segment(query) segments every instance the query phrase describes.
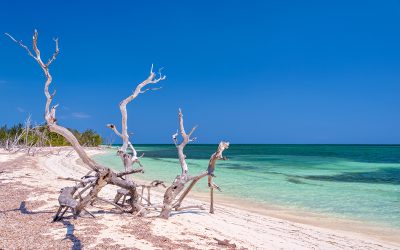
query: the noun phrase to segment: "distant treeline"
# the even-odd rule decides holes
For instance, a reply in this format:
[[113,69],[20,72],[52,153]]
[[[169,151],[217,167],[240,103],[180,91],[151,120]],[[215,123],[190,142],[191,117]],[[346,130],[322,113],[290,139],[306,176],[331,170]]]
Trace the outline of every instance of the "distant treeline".
[[[70,145],[68,141],[66,141],[64,137],[53,132],[50,132],[46,125],[38,126],[27,126],[20,123],[11,127],[7,127],[7,125],[2,126],[0,129],[0,144],[4,145],[12,143],[23,145],[29,145],[52,146],[66,146]],[[77,130],[68,128],[74,135],[83,146],[98,146],[102,144],[102,140],[101,136],[91,129],[88,129],[81,133]]]

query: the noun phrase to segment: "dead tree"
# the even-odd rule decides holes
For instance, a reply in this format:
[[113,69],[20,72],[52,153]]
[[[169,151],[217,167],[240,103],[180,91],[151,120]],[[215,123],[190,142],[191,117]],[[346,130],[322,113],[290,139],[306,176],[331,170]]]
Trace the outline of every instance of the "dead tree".
[[222,154],[224,150],[229,148],[229,142],[221,141],[219,144],[217,151],[212,155],[209,161],[209,163],[207,171],[208,175],[208,186],[210,189],[210,213],[214,213],[214,188],[219,189],[217,190],[221,191],[220,187],[213,182],[213,178],[217,176],[214,175],[215,168],[215,165],[218,159],[219,160],[227,160],[227,158],[223,156],[222,155]]
[[[197,207],[202,209],[202,206],[180,207],[183,200],[188,194],[197,182],[205,176],[210,175],[211,177],[209,184],[210,187],[214,187],[212,181],[212,177],[214,177],[214,172],[216,161],[220,159],[227,159],[222,156],[222,152],[229,147],[229,142],[222,142],[220,143],[217,151],[211,157],[210,162],[208,167],[208,171],[202,173],[196,176],[189,176],[189,171],[188,166],[186,162],[186,156],[184,153],[184,149],[186,145],[190,142],[194,141],[196,138],[191,138],[191,136],[195,130],[196,126],[187,134],[184,127],[183,119],[183,115],[180,108],[178,114],[179,127],[179,131],[182,138],[182,142],[178,145],[178,130],[172,137],[173,140],[178,152],[178,156],[182,171],[181,174],[176,177],[170,187],[168,187],[164,195],[163,204],[162,209],[160,215],[161,218],[168,219],[172,210],[181,210],[183,209]],[[175,201],[176,198],[184,188],[186,183],[191,182],[187,188],[177,200]]]
[[116,173],[111,169],[101,165],[88,156],[85,151],[76,138],[69,130],[64,127],[57,124],[56,111],[57,105],[50,107],[56,91],[50,94],[49,89],[52,79],[50,72],[49,67],[55,60],[59,52],[58,39],[54,39],[55,43],[55,51],[50,59],[45,64],[42,60],[40,51],[37,45],[38,37],[38,33],[35,29],[32,41],[33,52],[25,45],[22,42],[15,39],[10,35],[6,33],[7,36],[27,51],[28,55],[34,59],[39,65],[43,71],[46,77],[46,81],[44,85],[44,93],[46,97],[45,112],[45,118],[48,129],[64,137],[72,146],[85,165],[95,174],[93,175],[85,175],[75,186],[63,188],[59,197],[59,201],[60,207],[54,219],[58,221],[69,208],[74,216],[78,216],[82,210],[86,210],[86,206],[97,198],[98,194],[105,185],[110,184],[115,185],[128,190],[130,197],[129,202],[130,208],[129,212],[138,212],[144,214],[142,207],[139,201],[139,196],[137,192],[137,185],[132,181],[123,180],[122,177],[131,173],[126,171],[120,173]]
[[[133,94],[124,99],[120,104],[120,108],[122,119],[121,123],[122,127],[121,134],[118,130],[114,124],[107,124],[107,128],[108,127],[114,131],[116,135],[120,137],[123,141],[123,146],[117,151],[118,155],[120,155],[124,165],[125,171],[129,171],[132,170],[132,166],[135,162],[141,165],[136,150],[133,146],[129,139],[127,120],[128,120],[127,105],[129,103],[139,95],[144,93],[150,90],[156,90],[160,88],[148,88],[143,90],[143,88],[150,84],[155,84],[162,80],[166,79],[166,76],[161,74],[160,70],[158,79],[153,71],[153,66],[152,64],[149,77],[137,86]],[[128,154],[128,146],[132,150]],[[130,174],[125,178],[131,179]]]
[[[114,131],[116,135],[122,139],[123,143],[122,147],[118,149],[117,154],[120,156],[124,166],[125,171],[129,171],[133,170],[133,164],[138,163],[142,167],[136,150],[133,145],[129,140],[128,127],[127,121],[128,121],[127,105],[139,95],[144,93],[150,90],[156,90],[160,88],[146,88],[148,85],[155,84],[167,78],[166,76],[161,74],[161,70],[160,69],[158,78],[153,71],[153,65],[151,66],[150,75],[142,83],[138,84],[136,88],[131,95],[124,99],[119,105],[121,113],[122,118],[121,125],[122,129],[120,133],[114,124],[107,124],[107,126]],[[128,191],[124,189],[119,189],[113,201],[117,204],[121,197],[125,198],[121,204],[124,204],[125,199],[128,194]],[[127,175],[125,180],[132,181],[132,175]],[[127,152],[129,147],[132,152]],[[142,188],[142,196],[143,194],[143,187]],[[149,188],[147,193],[150,193]]]

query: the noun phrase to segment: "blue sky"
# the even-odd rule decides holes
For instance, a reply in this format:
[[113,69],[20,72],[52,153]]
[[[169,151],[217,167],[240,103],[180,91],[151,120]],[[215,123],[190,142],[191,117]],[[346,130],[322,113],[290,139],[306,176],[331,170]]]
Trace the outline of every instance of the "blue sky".
[[[0,32],[8,32],[30,45],[33,29],[38,29],[40,46],[43,57],[50,56],[54,48],[52,37],[60,37],[60,54],[51,69],[54,79],[52,87],[58,90],[54,102],[60,104],[58,115],[60,125],[81,129],[93,128],[108,139],[112,134],[104,125],[111,122],[120,127],[119,102],[131,93],[135,86],[148,76],[151,63],[163,68],[168,79],[160,83],[161,90],[143,94],[129,105],[129,130],[134,133],[133,143],[171,143],[171,134],[177,129],[177,108],[183,108],[187,128],[197,124],[198,143],[216,143],[223,138],[234,143],[400,143],[400,2],[392,0],[382,1],[359,1],[139,1],[55,1],[3,1],[0,12]],[[40,68],[23,50],[4,36],[0,36],[0,124],[12,124],[23,121],[29,113],[36,122],[42,122],[45,99],[43,93],[44,77]]]

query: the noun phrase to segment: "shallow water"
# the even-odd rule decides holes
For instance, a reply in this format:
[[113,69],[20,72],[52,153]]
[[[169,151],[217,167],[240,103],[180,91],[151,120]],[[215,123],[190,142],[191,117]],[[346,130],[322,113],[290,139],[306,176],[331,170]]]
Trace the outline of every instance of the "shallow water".
[[[262,204],[277,205],[330,215],[384,225],[400,229],[400,146],[396,145],[231,145],[224,155],[228,157],[229,161],[221,161],[217,162],[215,182],[224,190],[222,194],[228,197],[238,197]],[[160,179],[170,183],[176,175],[180,173],[180,168],[175,147],[171,145],[137,145],[137,151],[146,153],[141,163],[145,166],[146,172],[139,178],[149,180]],[[194,175],[205,170],[210,156],[216,149],[217,145],[189,145],[185,148],[190,174]],[[122,170],[121,161],[113,149],[108,154],[95,156],[97,161]],[[197,192],[208,192],[205,178],[196,187]]]

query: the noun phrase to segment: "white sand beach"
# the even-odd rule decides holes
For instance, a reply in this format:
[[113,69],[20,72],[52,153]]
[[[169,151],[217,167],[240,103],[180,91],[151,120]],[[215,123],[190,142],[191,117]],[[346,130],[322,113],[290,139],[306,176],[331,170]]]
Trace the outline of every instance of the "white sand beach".
[[[57,179],[57,177],[68,177],[79,178],[89,171],[74,152],[68,156],[71,148],[53,149],[45,150],[35,157],[27,156],[23,153],[11,154],[5,151],[0,151],[0,226],[0,249],[77,249],[81,248],[88,249],[217,249],[221,248],[254,249],[400,249],[400,239],[396,238],[395,231],[387,233],[387,238],[367,231],[359,231],[350,227],[346,230],[340,230],[315,218],[301,220],[299,216],[279,216],[279,211],[270,214],[253,209],[240,208],[239,201],[233,206],[222,205],[229,200],[217,201],[215,214],[208,213],[208,204],[205,199],[186,199],[185,205],[205,204],[206,210],[188,210],[176,212],[167,220],[157,218],[158,212],[152,212],[144,218],[136,217],[131,214],[122,214],[110,204],[99,201],[87,208],[97,217],[93,218],[84,213],[75,220],[69,214],[63,221],[51,223],[58,206],[58,195],[61,187],[72,186],[74,182]],[[108,185],[101,191],[100,196],[111,201],[117,188]],[[159,187],[152,202],[161,203],[163,187]],[[103,149],[86,149],[90,155],[104,153]],[[229,241],[230,245],[220,245],[216,239]],[[53,150],[52,155],[46,152]]]

